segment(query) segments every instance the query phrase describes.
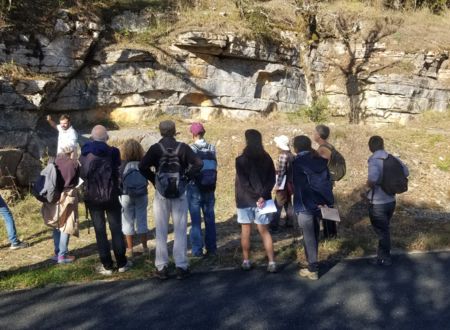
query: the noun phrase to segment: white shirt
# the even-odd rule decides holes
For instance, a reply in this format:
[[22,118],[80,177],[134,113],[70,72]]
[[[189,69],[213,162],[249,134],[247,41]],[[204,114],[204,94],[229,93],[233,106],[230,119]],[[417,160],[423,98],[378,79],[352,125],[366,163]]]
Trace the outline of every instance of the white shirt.
[[77,147],[78,136],[76,131],[75,130],[72,126],[65,130],[59,125],[57,125],[57,129],[59,133],[58,138],[57,154],[58,153],[60,153],[64,147],[69,146]]

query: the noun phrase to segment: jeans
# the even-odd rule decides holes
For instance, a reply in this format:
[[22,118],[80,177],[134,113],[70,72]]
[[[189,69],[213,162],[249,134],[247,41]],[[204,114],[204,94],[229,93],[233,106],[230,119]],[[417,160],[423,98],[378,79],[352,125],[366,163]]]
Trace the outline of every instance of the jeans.
[[305,251],[306,258],[308,263],[308,269],[313,272],[318,271],[318,248],[320,227],[319,223],[319,219],[317,216],[310,213],[297,213],[297,218],[299,226],[302,230],[303,234],[303,243]]
[[106,270],[113,269],[113,263],[110,251],[110,245],[107,236],[105,214],[110,228],[112,239],[112,246],[118,269],[126,265],[127,261],[125,254],[126,249],[124,237],[122,232],[121,217],[121,206],[118,200],[110,204],[100,205],[87,205],[92,218],[96,236],[97,247],[101,262]]
[[167,241],[169,218],[172,217],[175,237],[174,238],[173,257],[177,268],[188,269],[187,248],[187,221],[188,203],[186,194],[185,194],[178,198],[165,198],[156,190],[153,205],[156,236],[156,252],[155,265],[158,270],[162,270],[169,262]]
[[122,207],[122,230],[124,235],[144,234],[148,233],[147,216],[148,196],[146,195],[141,196],[131,197],[127,195],[121,195],[120,200]]
[[20,243],[19,239],[18,241],[15,225],[14,219],[7,205],[1,196],[0,197],[0,213],[4,219],[8,237],[8,239],[12,245],[16,245]]
[[214,191],[202,192],[196,185],[190,184],[188,187],[187,193],[189,206],[189,211],[191,219],[191,224],[190,237],[192,248],[192,253],[195,255],[201,255],[203,252],[203,242],[201,226],[201,217],[203,213],[204,223],[205,221],[205,237],[204,239],[206,250],[211,253],[215,253],[217,249],[216,242],[216,235],[215,214],[214,210],[215,202],[215,198]]
[[59,257],[63,257],[67,255],[68,253],[68,247],[70,235],[59,230],[55,228],[53,229],[53,233],[54,247],[55,255]]
[[385,259],[389,259],[390,257],[391,244],[390,235],[390,221],[393,215],[396,206],[396,202],[390,202],[392,203],[380,204],[370,204],[369,209],[369,214],[370,220],[375,232],[378,237],[378,245],[377,254],[378,258]]

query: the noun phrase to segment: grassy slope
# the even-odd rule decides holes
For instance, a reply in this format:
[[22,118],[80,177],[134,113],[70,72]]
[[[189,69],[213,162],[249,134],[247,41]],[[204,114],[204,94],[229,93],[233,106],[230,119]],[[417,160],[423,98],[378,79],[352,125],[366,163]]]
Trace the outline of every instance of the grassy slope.
[[[448,150],[450,121],[448,115],[425,114],[421,120],[400,129],[394,126],[379,128],[353,126],[337,121],[332,127],[332,140],[345,156],[348,163],[348,175],[335,186],[339,207],[344,219],[339,228],[340,235],[338,240],[320,242],[321,260],[332,263],[346,256],[360,256],[375,253],[376,241],[365,212],[354,190],[364,182],[366,173],[366,160],[369,154],[366,146],[369,135],[380,134],[385,137],[388,150],[401,156],[411,168],[410,191],[399,198],[399,206],[392,224],[393,248],[403,250],[425,250],[450,247],[450,227],[448,203],[450,199],[450,189],[442,182],[448,182],[450,178],[449,168],[450,154]],[[53,283],[82,282],[101,278],[94,271],[97,260],[93,230],[87,235],[87,223],[82,221],[80,238],[71,238],[70,248],[79,259],[74,265],[55,267],[46,260],[52,253],[51,231],[44,226],[40,217],[38,204],[31,196],[13,207],[20,236],[32,244],[30,248],[17,251],[8,251],[5,230],[0,230],[0,239],[4,247],[0,252],[1,267],[0,289],[9,289],[41,286]],[[286,134],[292,137],[303,132],[310,135],[315,125],[302,122],[300,117],[275,115],[270,118],[241,122],[222,119],[206,124],[208,139],[217,144],[220,166],[216,213],[218,222],[219,258],[212,260],[190,260],[195,270],[238,265],[240,261],[239,228],[235,220],[234,197],[234,159],[243,148],[243,131],[248,128],[258,128],[263,134],[267,149],[273,157],[277,154],[271,141],[273,137],[280,134]],[[304,255],[298,240],[298,232],[283,230],[274,237],[278,261],[304,261]],[[117,275],[113,278],[140,278],[150,276],[153,269],[152,259],[141,257],[137,259],[136,269],[129,273]],[[253,258],[259,262],[266,262],[259,237],[255,234],[253,238]],[[180,139],[188,142],[187,122],[178,119]],[[150,229],[154,228],[150,204],[149,209],[149,221]],[[156,129],[157,122],[149,123],[149,129]],[[154,235],[152,231],[150,245],[154,248]]]

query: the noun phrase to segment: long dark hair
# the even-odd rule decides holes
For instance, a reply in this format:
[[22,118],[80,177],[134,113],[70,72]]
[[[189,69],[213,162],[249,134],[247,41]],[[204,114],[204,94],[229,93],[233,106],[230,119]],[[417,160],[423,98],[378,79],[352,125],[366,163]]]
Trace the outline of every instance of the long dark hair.
[[243,155],[249,158],[254,159],[258,159],[263,158],[267,154],[265,150],[264,149],[262,142],[262,136],[260,132],[254,129],[250,129],[245,131],[246,146],[243,151]]

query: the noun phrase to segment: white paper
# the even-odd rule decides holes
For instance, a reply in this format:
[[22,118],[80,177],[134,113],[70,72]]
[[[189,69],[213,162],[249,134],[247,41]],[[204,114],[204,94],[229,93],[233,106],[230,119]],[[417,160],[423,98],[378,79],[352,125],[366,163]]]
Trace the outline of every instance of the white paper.
[[[284,174],[281,185],[277,187],[277,190],[284,190],[286,182],[286,180],[287,176],[285,175]],[[276,184],[278,181],[279,176],[277,174],[276,176]]]
[[82,185],[84,181],[80,178],[79,177],[79,181],[77,186],[75,187],[78,188]]
[[265,203],[264,207],[260,209],[258,209],[258,213],[261,214],[266,214],[273,213],[277,212],[277,209],[275,204],[273,200],[271,198],[270,200],[266,200]]
[[322,207],[321,210],[322,218],[325,219],[339,222],[341,221],[340,218],[338,209],[334,208]]

